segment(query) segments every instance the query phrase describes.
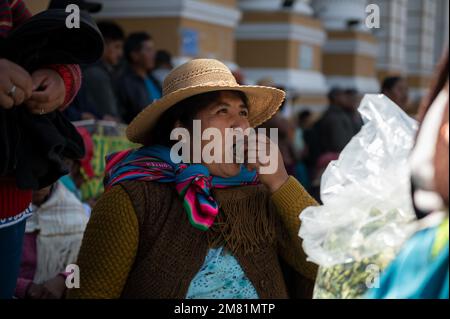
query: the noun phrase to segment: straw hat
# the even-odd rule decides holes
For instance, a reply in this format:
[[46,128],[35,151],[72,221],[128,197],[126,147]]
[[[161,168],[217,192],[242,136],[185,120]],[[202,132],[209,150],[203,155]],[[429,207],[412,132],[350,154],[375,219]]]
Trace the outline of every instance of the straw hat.
[[135,117],[128,127],[126,132],[129,140],[136,143],[144,143],[147,139],[148,135],[157,122],[161,115],[168,109],[184,99],[203,93],[212,91],[227,90],[241,91],[247,96],[249,109],[249,122],[252,127],[258,126],[273,116],[281,105],[285,97],[285,93],[278,89],[270,87],[256,86],[242,86],[237,83],[230,70],[222,63],[213,59],[197,59],[186,63],[173,70],[167,77],[163,84],[163,97],[149,105]]

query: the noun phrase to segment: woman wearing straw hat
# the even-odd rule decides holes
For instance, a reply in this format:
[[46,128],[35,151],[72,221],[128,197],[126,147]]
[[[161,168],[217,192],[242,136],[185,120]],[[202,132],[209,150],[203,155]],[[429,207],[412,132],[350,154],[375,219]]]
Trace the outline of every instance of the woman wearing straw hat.
[[[182,127],[192,132],[193,120],[200,120],[202,131],[213,127],[222,133],[227,129],[244,129],[260,125],[275,113],[284,99],[284,92],[274,88],[258,86],[240,86],[225,65],[216,60],[198,59],[189,62],[172,71],[164,82],[163,97],[144,109],[132,122],[126,132],[131,141],[143,144],[142,148],[113,154],[107,160],[105,183],[106,192],[96,204],[84,237],[77,264],[80,270],[80,288],[69,291],[69,298],[290,298],[279,257],[304,279],[298,288],[309,292],[316,274],[316,266],[307,262],[298,235],[300,224],[298,216],[303,209],[316,203],[295,179],[287,175],[278,148],[275,159],[279,161],[277,169],[270,174],[259,174],[264,165],[257,159],[244,165],[236,163],[175,163],[170,155],[170,149],[177,142],[170,139],[172,129]],[[258,139],[257,147],[271,141]]]

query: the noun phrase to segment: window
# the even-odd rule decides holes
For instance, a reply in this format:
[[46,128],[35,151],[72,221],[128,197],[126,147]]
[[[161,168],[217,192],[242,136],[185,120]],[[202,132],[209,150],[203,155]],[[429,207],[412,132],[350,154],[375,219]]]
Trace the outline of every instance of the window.
[[314,66],[314,51],[312,46],[304,44],[300,44],[299,55],[299,66],[301,70],[312,70]]
[[198,31],[194,29],[190,29],[184,28],[181,30],[182,40],[182,49],[181,51],[183,56],[190,56],[194,57],[199,55],[199,40]]

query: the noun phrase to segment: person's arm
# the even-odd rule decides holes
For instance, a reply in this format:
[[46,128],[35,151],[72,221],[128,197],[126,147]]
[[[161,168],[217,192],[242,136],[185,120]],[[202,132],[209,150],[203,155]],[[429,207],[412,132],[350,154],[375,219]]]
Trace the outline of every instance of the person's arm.
[[314,281],[317,273],[317,266],[313,263],[306,261],[306,255],[303,250],[302,245],[302,240],[298,235],[300,227],[300,222],[299,215],[306,207],[319,205],[308,193],[294,177],[290,176],[288,180],[272,195],[271,199],[276,208],[278,213],[281,218],[282,226],[281,231],[286,233],[279,234],[278,239],[279,249],[279,254],[288,264],[305,277]]
[[139,234],[137,218],[129,196],[121,186],[117,185],[106,192],[99,200],[93,210],[84,236],[78,257],[77,264],[80,270],[80,288],[68,289],[67,298],[100,299],[112,299],[120,297],[137,252]]
[[[72,102],[79,90],[81,85],[81,71],[79,66],[74,64],[69,64],[65,65],[59,64],[49,66],[43,69],[48,69],[53,70],[60,76],[64,83],[65,90],[57,93],[60,97],[63,93],[65,98],[61,99],[62,103],[59,107],[60,111],[64,110]],[[20,25],[32,16],[30,12],[27,8],[23,0],[13,0],[10,5],[13,21],[13,28],[14,28]],[[38,97],[37,104],[38,104],[37,108],[42,109],[49,102],[57,101],[48,91],[42,98],[40,101]],[[44,81],[38,81],[34,83],[44,84]],[[51,78],[49,74],[45,77],[49,79]],[[54,91],[55,86],[52,86],[52,90]],[[50,101],[47,100],[50,95]]]
[[15,292],[15,297],[20,298],[18,299],[23,299],[27,298],[27,292],[32,283],[33,283],[32,280],[24,278],[19,277],[17,281]]
[[32,79],[28,73],[28,72],[18,65],[8,60],[0,58],[0,108],[10,109],[15,106],[22,104],[25,100],[29,99],[32,94],[32,90],[33,84]]
[[48,68],[57,72],[64,82],[65,94],[64,100],[62,104],[59,108],[60,111],[62,111],[68,107],[71,103],[77,94],[80,89],[81,85],[81,71],[79,66],[74,64],[67,64],[65,65],[61,64],[52,65],[48,66]]
[[32,16],[30,12],[27,8],[23,0],[15,0],[10,3],[10,7],[12,15],[13,29],[21,24],[25,21]]

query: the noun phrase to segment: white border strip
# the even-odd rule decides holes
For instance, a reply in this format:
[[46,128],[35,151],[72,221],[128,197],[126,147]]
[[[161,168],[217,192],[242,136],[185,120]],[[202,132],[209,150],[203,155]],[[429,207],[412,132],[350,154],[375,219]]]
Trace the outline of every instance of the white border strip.
[[[242,10],[249,11],[282,11],[283,0],[239,0],[239,5]],[[304,14],[310,16],[314,13],[311,7],[308,2],[310,1],[300,0],[302,1],[296,1],[292,8],[286,10],[297,13]]]
[[368,56],[375,57],[379,56],[379,45],[375,44],[364,41],[358,40],[328,40],[325,44],[323,48],[323,52],[327,53],[348,54],[359,54]]
[[315,94],[319,95],[327,93],[328,89],[325,79],[322,73],[313,71],[307,71],[295,69],[267,68],[242,68],[245,79],[249,84],[254,84],[262,78],[271,77],[276,84],[284,86],[285,88],[301,94]]
[[409,90],[409,98],[410,102],[420,102],[428,93],[429,95],[429,89],[427,88],[418,88],[410,87]]
[[323,30],[304,26],[296,24],[278,23],[280,24],[274,23],[269,24],[265,23],[246,23],[239,25],[236,31],[236,40],[279,40],[281,39],[296,40],[320,46],[324,44],[326,39],[326,34]]
[[380,84],[376,78],[367,77],[349,76],[327,76],[327,84],[331,87],[335,86],[346,89],[349,88],[355,89],[359,91],[359,93],[365,94],[366,93],[371,93],[376,94],[380,92]]
[[236,27],[240,20],[242,15],[238,9],[234,9],[219,5],[191,0],[129,0],[125,1],[121,0],[108,0],[103,2],[103,10],[94,16],[100,18],[142,18],[165,17],[180,17],[227,27]]

